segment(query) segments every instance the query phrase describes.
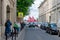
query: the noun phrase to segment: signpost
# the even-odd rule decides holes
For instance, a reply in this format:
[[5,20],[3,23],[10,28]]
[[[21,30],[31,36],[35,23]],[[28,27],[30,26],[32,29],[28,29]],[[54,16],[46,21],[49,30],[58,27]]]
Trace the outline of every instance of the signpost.
[[23,12],[18,12],[18,18],[23,18]]
[[23,19],[23,12],[18,12],[18,16],[17,17],[18,21],[22,21]]

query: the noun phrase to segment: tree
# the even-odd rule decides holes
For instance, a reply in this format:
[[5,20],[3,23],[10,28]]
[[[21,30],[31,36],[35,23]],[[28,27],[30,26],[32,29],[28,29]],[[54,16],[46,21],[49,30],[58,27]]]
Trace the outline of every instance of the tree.
[[29,13],[27,13],[29,8],[32,4],[34,1],[35,0],[17,0],[17,12],[23,12],[24,16],[28,14]]

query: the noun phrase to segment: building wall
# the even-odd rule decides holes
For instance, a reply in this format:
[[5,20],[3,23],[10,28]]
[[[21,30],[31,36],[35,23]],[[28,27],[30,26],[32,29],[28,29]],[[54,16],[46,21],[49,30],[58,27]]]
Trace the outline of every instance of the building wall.
[[[46,11],[48,10],[48,2],[47,1],[45,1],[42,3],[43,5],[41,5],[41,7],[39,7],[39,10],[41,10],[39,11],[40,14],[39,14],[39,17],[40,17],[40,22],[46,22]],[[44,3],[44,4],[43,4]]]
[[[39,15],[40,20],[44,21],[48,22],[52,22],[57,23],[58,27],[60,26],[59,23],[60,25],[60,15],[59,17],[60,13],[60,0],[44,0],[44,3],[43,1],[39,8],[39,12],[40,16]],[[45,15],[45,16],[41,16],[44,15]],[[46,16],[46,18],[44,17]],[[45,20],[43,20],[43,19],[44,19]]]
[[3,10],[2,11],[3,17],[2,15],[3,19],[3,26],[6,21],[7,17],[7,11],[6,13],[7,9],[8,8],[6,8],[8,4],[10,8],[10,19],[13,23],[16,19],[16,0],[3,0],[3,4],[2,8]]
[[1,17],[2,13],[2,12],[1,9],[2,11],[1,7],[2,9],[1,2],[2,4],[1,0],[0,1],[0,26],[1,24],[2,15]]
[[[10,5],[10,9],[11,15],[10,13],[10,18],[13,24],[16,20],[16,0],[11,0]],[[12,3],[11,4],[11,2],[12,2]]]
[[1,9],[2,11],[1,6],[1,0],[0,1],[0,40],[1,38],[1,12],[2,14]]
[[[16,22],[16,0],[3,0],[2,3],[2,35],[4,33],[5,27],[5,23],[8,18],[11,20],[12,24],[14,23],[15,20]],[[7,4],[10,8],[10,12],[7,16]],[[12,25],[12,26],[13,26],[13,25]]]
[[[5,23],[8,18],[11,20],[12,24],[14,23],[15,20],[16,22],[16,0],[0,0],[0,38],[2,40],[3,38],[2,36],[1,38],[1,34],[3,36],[5,29],[5,24],[4,26]],[[7,16],[7,4],[10,8],[10,12]],[[12,25],[12,26],[13,26],[13,25]]]

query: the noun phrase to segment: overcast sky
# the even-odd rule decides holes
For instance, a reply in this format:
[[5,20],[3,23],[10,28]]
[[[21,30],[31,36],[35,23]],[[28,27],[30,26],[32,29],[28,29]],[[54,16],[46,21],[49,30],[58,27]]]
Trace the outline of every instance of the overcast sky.
[[[39,13],[38,8],[43,0],[36,0],[34,2],[34,4],[32,4],[31,8],[30,6],[30,15],[28,16],[34,16],[32,17],[38,18],[39,14],[38,16]],[[27,19],[29,17],[27,16],[24,18]]]

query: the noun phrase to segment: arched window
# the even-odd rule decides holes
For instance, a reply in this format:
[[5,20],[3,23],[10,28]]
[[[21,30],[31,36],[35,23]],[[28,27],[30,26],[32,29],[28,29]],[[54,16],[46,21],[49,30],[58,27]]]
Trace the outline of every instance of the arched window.
[[7,19],[11,18],[10,17],[10,9],[9,5],[7,5],[6,10],[7,15],[6,13]]
[[7,7],[7,13],[10,13],[10,8],[8,4]]

